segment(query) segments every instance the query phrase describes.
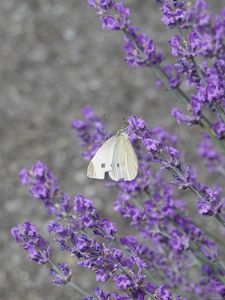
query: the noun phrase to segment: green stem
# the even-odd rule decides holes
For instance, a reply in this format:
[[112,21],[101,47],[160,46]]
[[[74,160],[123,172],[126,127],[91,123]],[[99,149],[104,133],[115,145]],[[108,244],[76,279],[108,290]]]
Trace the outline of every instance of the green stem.
[[225,177],[225,169],[221,166],[219,165],[217,169],[219,173]]
[[[179,87],[178,87],[174,89],[170,87],[167,76],[160,66],[160,65],[155,66],[150,63],[146,65],[153,71],[153,72],[156,76],[163,84],[172,95],[176,97],[176,99],[184,105],[190,103],[189,99]],[[142,48],[131,34],[125,30],[124,29],[124,34],[128,36],[131,42],[133,42],[133,43],[136,48],[143,56],[145,59],[145,55]],[[207,118],[207,117],[202,114],[201,119],[199,123],[204,130],[208,133],[209,129],[208,127],[205,127],[206,123],[209,127],[211,125],[210,121]]]
[[[221,270],[225,271],[223,266],[219,264],[219,262],[212,261],[210,260],[199,251],[199,249],[198,245],[194,242],[190,242],[190,248],[192,252],[195,256],[195,257],[201,261],[201,263],[207,263],[212,269],[215,275],[221,282],[225,284],[225,279],[224,277],[220,275],[220,270]],[[169,237],[164,231],[163,233],[159,227],[159,229],[161,234],[167,238],[170,239],[170,235]]]
[[190,248],[195,255],[196,258],[202,263],[210,265],[210,266],[214,272],[214,273],[219,280],[224,284],[225,284],[225,280],[224,276],[220,275],[219,268],[221,268],[221,267],[218,263],[211,261],[207,258],[200,252],[199,251],[198,246],[194,243],[192,243]]
[[186,105],[187,104],[187,100],[184,96],[184,95],[180,93],[178,89],[173,89],[169,86],[168,82],[168,78],[167,77],[163,71],[158,65],[158,67],[154,66],[151,66],[151,68],[153,72],[156,76],[163,84],[166,88],[182,105]]
[[[205,201],[204,198],[194,186],[187,183],[187,187],[200,199],[204,201]],[[176,167],[170,165],[170,168],[183,180],[186,184],[186,180],[181,171]],[[214,216],[225,228],[225,222],[222,216],[218,213]]]
[[[220,147],[220,149],[224,151],[225,153],[225,145],[218,140],[214,133],[210,128],[212,124],[209,121],[206,117],[202,114],[200,122],[200,126],[201,126],[203,130],[205,130],[215,143],[216,145]],[[203,81],[205,80],[204,74],[203,74],[201,69],[198,64],[195,58],[193,57],[191,60],[198,74],[199,78]],[[225,123],[225,116],[224,112],[221,107],[217,106],[216,105],[216,109],[223,120]],[[178,26],[178,30],[183,39],[185,45],[186,44],[187,44],[183,30],[179,27]]]
[[[207,133],[211,138],[216,145],[217,146],[225,153],[225,145],[219,141],[212,131],[210,130],[212,129],[208,128]],[[206,127],[202,124],[199,125],[203,128],[204,128]]]
[[217,105],[216,103],[215,109],[216,107],[216,110],[218,113],[220,117],[223,121],[224,123],[225,121],[225,114],[223,110],[218,103]]
[[[155,75],[159,78],[170,93],[174,96],[175,96],[178,101],[184,106],[189,105],[190,101],[186,94],[178,87],[174,89],[170,87],[167,76],[160,66],[152,66],[152,69]],[[201,118],[199,122],[199,125],[201,125],[202,129],[206,131],[207,133],[210,128],[211,124],[212,125],[210,121],[202,114]]]
[[[152,283],[156,286],[158,287],[159,285],[152,275],[151,274],[147,269],[144,269],[144,272],[146,276],[149,280]],[[117,247],[121,249],[126,253],[130,253],[132,254],[128,247],[127,248],[121,245],[121,244],[115,236],[115,239],[113,240]],[[49,260],[49,262],[57,273],[64,277],[64,276],[58,268],[54,264],[54,263]],[[80,293],[85,291],[80,288],[80,287],[75,284],[68,281],[68,285],[72,285],[70,286],[77,290],[78,289],[80,289]],[[122,271],[128,275],[126,271],[120,263],[120,267]],[[103,231],[101,227],[98,227],[98,229],[103,235],[103,237],[105,233]],[[91,240],[91,238],[88,233],[84,230],[81,231],[88,236]],[[137,202],[136,203],[137,206],[138,204],[140,208],[142,206]],[[158,300],[160,300],[156,297],[153,297],[153,299]],[[95,298],[94,298],[92,299],[97,299]]]
[[[117,247],[121,249],[126,253],[128,254],[132,254],[132,253],[129,248],[125,247],[122,245],[121,244],[115,236],[115,239],[113,240]],[[144,272],[149,280],[150,280],[150,282],[157,286],[159,286],[159,283],[158,283],[147,269],[144,269]],[[140,208],[142,208],[141,204],[137,201],[133,199],[136,205]],[[100,230],[104,236],[104,233],[100,227],[98,227],[98,230]]]
[[[220,278],[219,272],[218,268],[219,268],[218,262],[214,262],[210,260],[206,257],[200,252],[199,251],[198,246],[195,242],[191,242],[190,244],[190,248],[197,258],[201,257],[201,261],[210,265],[213,269],[214,273]],[[161,229],[160,228],[160,233],[165,237],[169,239],[170,239],[170,236],[165,233],[161,231]],[[223,271],[225,271],[222,266],[220,266]],[[224,281],[222,281],[224,284],[225,278]]]
[[65,278],[66,282],[67,282],[66,284],[75,290],[81,295],[85,297],[91,297],[96,300],[97,300],[97,298],[91,295],[75,283],[70,281],[71,280],[65,277],[65,276],[55,264],[49,259],[48,260],[48,261],[52,269],[59,275],[63,278]]
[[219,214],[215,215],[215,217],[225,228],[225,221],[223,217],[218,213]]
[[[219,273],[219,268],[225,271],[224,266],[223,267],[219,261],[215,262],[210,260],[201,253],[198,248],[199,248],[196,243],[197,242],[191,242],[190,244],[190,248],[188,249],[191,249],[193,254],[199,259],[201,258],[201,262],[203,262],[209,264],[212,268],[215,274],[219,280],[223,283],[224,283],[225,279]],[[160,229],[160,227],[158,228],[161,234],[167,238],[170,239],[170,236],[168,235]],[[150,192],[146,191],[145,190],[146,195],[151,197],[154,199],[155,199],[153,195]],[[172,218],[170,220],[175,226],[177,225]],[[178,213],[179,214],[180,214],[179,210]],[[201,228],[200,225],[199,227]],[[205,230],[204,228],[203,231]],[[196,226],[198,226],[197,224]],[[157,202],[157,199],[156,200]],[[223,244],[222,245],[223,247]]]
[[191,60],[198,74],[199,78],[203,81],[205,80],[204,76],[197,62],[196,61],[196,60],[193,56]]
[[195,225],[198,227],[208,236],[217,244],[220,244],[220,246],[224,247],[224,243],[223,240],[220,239],[219,236],[218,236],[212,232],[207,230],[203,224],[203,226],[199,224],[199,223],[195,221]]
[[[192,57],[191,60],[198,74],[199,78],[203,81],[205,80],[204,74],[202,73],[201,69],[196,61],[194,57]],[[188,44],[184,33],[182,29],[182,27],[181,29],[179,25],[177,28],[183,40],[184,47],[187,47]]]
[[[183,92],[180,88],[174,89],[171,88],[168,83],[168,79],[166,75],[165,75],[163,71],[160,67],[152,66],[152,68],[151,68],[153,72],[159,79],[164,85],[171,94],[176,97],[176,98],[183,106],[190,103],[188,98]],[[211,138],[216,145],[225,153],[225,145],[219,140],[217,138],[214,133],[211,129],[211,122],[202,114],[200,121],[199,119],[199,124],[203,131],[205,131]]]
[[157,286],[159,286],[159,285],[155,279],[153,277],[150,272],[146,269],[145,268],[144,273],[145,273],[147,277],[150,281],[151,282]]

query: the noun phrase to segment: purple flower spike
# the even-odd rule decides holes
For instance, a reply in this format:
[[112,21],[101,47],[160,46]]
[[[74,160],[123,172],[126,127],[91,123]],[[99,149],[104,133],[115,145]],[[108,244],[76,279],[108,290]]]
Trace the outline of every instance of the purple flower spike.
[[48,243],[38,232],[35,226],[30,223],[31,222],[25,221],[24,223],[12,228],[11,230],[11,234],[18,244],[20,244],[27,253],[29,259],[39,264],[43,265],[47,263],[51,255],[51,248]]
[[112,0],[87,0],[89,6],[94,8],[95,9],[99,10],[101,9],[106,11],[111,8],[113,7],[114,1]]
[[99,148],[106,139],[110,137],[110,134],[107,135],[105,128],[105,124],[103,122],[100,118],[96,116],[91,107],[85,107],[82,111],[84,118],[84,120],[74,120],[71,125],[73,129],[75,129],[76,132],[79,138],[82,142],[82,145],[85,146],[89,145],[89,147],[83,153],[83,158],[86,160],[90,160],[95,154]]
[[117,275],[113,277],[113,279],[115,283],[117,288],[121,290],[125,290],[130,288],[132,285],[132,283],[130,279],[125,275]]
[[39,161],[37,163],[33,165],[31,170],[28,170],[24,169],[20,171],[19,176],[20,179],[22,184],[31,186],[30,191],[34,198],[44,200],[42,201],[47,201],[55,195],[59,189],[57,180],[56,179],[51,172],[50,172],[45,164]]
[[98,287],[94,289],[94,292],[97,297],[97,299],[102,300],[111,300],[112,298],[111,299],[111,294],[110,292],[106,292],[104,291],[99,287]]
[[49,214],[55,213],[58,211],[60,215],[60,208],[57,208],[54,203],[56,199],[61,200],[61,204],[64,209],[65,210],[69,209],[70,203],[69,205],[70,200],[66,194],[60,192],[58,182],[51,171],[47,167],[44,163],[39,161],[34,164],[30,170],[24,169],[20,170],[19,176],[21,183],[30,187],[29,191],[35,199],[41,200],[44,204]]
[[54,285],[58,286],[65,285],[70,279],[72,275],[72,272],[68,264],[64,263],[59,263],[58,262],[57,267],[59,271],[59,272],[53,269],[50,270],[50,276],[53,277],[52,281],[51,281]]
[[220,173],[223,174],[225,169],[225,161],[223,155],[222,155],[214,148],[212,139],[207,135],[204,135],[201,142],[198,147],[198,153],[200,156],[200,157],[204,159],[204,162],[206,166],[210,172],[220,174]]
[[172,295],[170,291],[167,289],[169,288],[163,285],[162,285],[157,289],[156,293],[161,300],[172,300]]
[[184,22],[185,21],[186,13],[184,6],[184,1],[177,1],[165,0],[163,6],[162,4],[161,10],[163,14],[162,22],[169,27],[181,26]]
[[194,124],[197,124],[199,120],[199,117],[196,116],[196,117],[190,115],[186,115],[178,108],[173,108],[171,114],[176,120],[178,124],[186,124],[190,126]]
[[152,39],[151,39],[145,34],[139,33],[138,29],[130,26],[126,31],[126,34],[124,38],[124,49],[126,54],[125,59],[125,60],[131,68],[132,67],[148,66],[155,65],[159,63],[163,60],[163,55],[159,52],[156,51],[156,47]]
[[213,127],[214,130],[217,135],[218,138],[221,139],[225,137],[225,122],[221,121],[214,123],[212,127]]
[[188,36],[188,41],[192,54],[194,55],[199,47],[201,46],[201,41],[200,36],[196,31],[192,31]]
[[185,50],[182,45],[182,38],[178,35],[174,35],[169,42],[171,46],[171,52],[173,56],[183,56],[185,54]]
[[195,57],[199,50],[201,45],[201,40],[200,35],[195,31],[193,31],[188,35],[187,40],[188,41],[184,41],[182,37],[178,35],[174,35],[169,42],[169,43],[171,46],[171,52],[173,56],[181,56],[181,57],[189,59]]
[[117,18],[112,16],[103,16],[101,19],[102,23],[102,27],[103,29],[112,30],[120,30],[120,25]]

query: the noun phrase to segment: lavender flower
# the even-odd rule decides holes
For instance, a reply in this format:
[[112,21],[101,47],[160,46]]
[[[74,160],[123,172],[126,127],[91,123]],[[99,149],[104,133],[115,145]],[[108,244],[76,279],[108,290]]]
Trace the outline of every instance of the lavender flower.
[[188,41],[184,41],[182,37],[178,35],[173,36],[173,37],[169,42],[171,46],[171,52],[173,56],[180,56],[189,59],[195,57],[198,52],[198,51],[201,46],[201,42],[199,34],[195,31],[193,31],[188,35],[187,40]]
[[59,269],[60,273],[56,272],[56,270],[55,269],[51,269],[50,272],[50,276],[53,277],[52,282],[55,285],[59,286],[67,284],[67,283],[70,279],[72,275],[72,272],[68,264],[64,263],[60,263],[55,266]]
[[[170,278],[170,287],[182,281],[190,291],[191,287],[186,281],[185,277],[181,277],[183,264],[187,262],[187,249],[192,249],[191,241],[195,241],[194,247],[198,247],[201,254],[205,260],[215,260],[218,255],[216,249],[212,252],[215,246],[210,240],[206,239],[201,231],[188,219],[180,215],[179,210],[184,208],[180,201],[173,198],[171,186],[164,184],[160,176],[156,176],[150,173],[156,181],[151,183],[152,188],[145,184],[142,189],[131,190],[130,193],[137,196],[137,193],[144,192],[149,193],[149,187],[153,194],[149,200],[144,201],[142,210],[126,200],[126,206],[122,207],[118,201],[117,208],[123,213],[127,212],[124,216],[132,219],[132,225],[146,237],[150,237],[161,249],[171,249],[173,254],[168,261],[162,251],[155,252],[139,242],[133,237],[127,237],[117,238],[117,229],[115,225],[105,218],[101,218],[93,205],[92,201],[87,199],[80,195],[66,198],[74,201],[67,208],[61,207],[62,213],[52,210],[52,214],[57,218],[49,223],[48,229],[49,233],[55,233],[56,239],[60,246],[61,250],[66,251],[76,256],[80,266],[94,270],[96,277],[96,281],[105,282],[112,278],[117,291],[112,293],[105,292],[100,289],[95,290],[95,296],[88,296],[84,290],[79,291],[88,299],[143,299],[148,295],[152,295],[158,299],[171,299],[172,295],[165,285],[158,285],[150,275],[148,269],[157,274],[158,270],[162,268],[161,280],[166,281]],[[28,222],[21,228],[12,229],[13,235],[30,254],[32,259],[41,263],[51,263],[48,244],[42,240],[33,227]],[[53,278],[52,282],[57,285],[74,284],[70,282],[71,274],[70,268],[65,264],[60,264],[51,269],[50,274]],[[160,137],[160,145],[170,142],[174,145],[167,150],[175,160],[178,154],[175,150],[176,137],[156,128],[154,132]],[[218,286],[218,295],[223,293],[222,285],[216,275],[218,271],[213,270],[209,275],[211,282],[215,282]],[[41,254],[44,249],[44,257],[30,251],[31,244],[41,248]],[[147,129],[143,120],[139,119],[135,122],[143,132]],[[176,270],[171,273],[171,259],[173,255]],[[141,150],[139,154],[141,160],[148,157]],[[130,127],[134,140],[136,132]],[[121,187],[124,191],[128,191],[124,183]],[[163,194],[157,190],[164,188]],[[76,290],[81,289],[75,285]],[[176,222],[176,228],[172,223]],[[61,195],[65,193],[58,191]],[[99,238],[104,240],[103,243]],[[130,215],[127,214],[130,210]]]
[[[113,279],[117,288],[129,294],[135,295],[138,293],[137,286],[140,286],[140,291],[144,292],[140,285],[145,278],[142,271],[145,266],[138,257],[132,256],[125,256],[120,249],[113,247],[109,248],[101,242],[97,241],[97,237],[101,237],[105,239],[105,243],[111,240],[115,240],[116,226],[105,218],[101,219],[98,215],[90,200],[88,200],[79,195],[75,201],[74,211],[76,212],[77,222],[82,225],[74,231],[74,225],[72,219],[67,218],[67,226],[51,221],[48,227],[49,232],[56,234],[56,239],[62,250],[69,252],[78,257],[78,265],[86,268],[93,269],[96,274],[96,281],[104,282],[111,278]],[[130,283],[129,287],[123,284],[118,274],[119,271],[125,272],[123,276],[127,276],[126,273],[126,268],[129,268],[129,277]],[[138,264],[140,274],[136,276],[136,272],[133,269]],[[83,232],[89,230],[89,234],[81,233],[81,227]],[[92,222],[88,221],[86,219],[92,219]]]
[[96,116],[91,107],[85,107],[82,111],[85,121],[81,120],[74,120],[72,123],[72,128],[76,129],[76,131],[81,141],[82,139],[83,146],[89,146],[85,152],[83,152],[83,156],[85,160],[90,160],[94,155],[99,147],[105,139],[106,137],[106,133],[105,126],[101,119]]
[[129,27],[125,32],[124,43],[124,49],[126,54],[125,59],[129,66],[131,67],[148,66],[159,64],[163,59],[163,54],[159,52],[156,52],[156,47],[153,41],[145,34],[141,34],[139,33],[137,28],[133,27]]
[[224,177],[225,175],[225,164],[224,157],[214,148],[213,143],[211,139],[208,135],[204,135],[198,147],[198,154],[199,154],[201,158],[203,158],[205,164],[207,168],[210,172],[222,174]]
[[[144,299],[145,295],[149,294],[147,287],[149,278],[157,290],[157,284],[147,271],[147,267],[155,270],[158,266],[154,266],[151,261],[149,255],[153,256],[147,247],[128,237],[117,238],[117,229],[114,223],[105,218],[100,217],[91,200],[87,199],[80,195],[74,197],[66,196],[66,210],[64,205],[58,205],[52,200],[61,200],[58,195],[66,195],[58,187],[56,199],[51,199],[55,207],[59,206],[59,210],[51,209],[51,215],[56,218],[49,222],[48,229],[49,233],[54,233],[61,250],[66,251],[77,257],[79,266],[94,270],[96,277],[96,281],[105,282],[111,278],[114,282],[115,286],[118,291],[112,294],[113,299]],[[52,282],[56,285],[73,284],[70,282],[71,272],[68,265],[64,264],[59,264],[58,266],[54,266],[50,272],[50,274],[53,278]],[[165,133],[158,129],[159,134],[164,141],[169,137]],[[98,291],[103,297],[109,297],[110,294]],[[45,165],[45,171],[52,174]],[[34,182],[32,179],[29,183],[32,186]],[[27,169],[26,174],[32,174]],[[174,143],[176,142],[172,136],[171,137]],[[37,165],[43,165],[39,161]],[[159,295],[157,299],[163,299]],[[42,200],[45,204],[46,199]],[[138,273],[135,271],[138,267]],[[51,260],[47,261],[51,264]],[[102,243],[101,239],[105,240]],[[48,213],[48,206],[46,208]]]
[[176,120],[178,124],[183,124],[183,123],[188,125],[190,126],[194,124],[198,124],[200,118],[198,117],[200,116],[193,116],[184,114],[181,109],[177,108],[173,108],[172,112],[171,113],[171,114]]
[[[166,75],[168,79],[169,84],[172,89],[178,88],[181,82],[182,82],[182,78],[181,73],[179,70],[179,69],[176,65],[168,64],[167,64],[162,67],[162,68],[163,71]],[[159,88],[162,84],[162,83],[159,79],[157,82]]]
[[[136,117],[130,117],[127,131],[134,146],[138,157],[139,165],[139,172],[137,178],[131,182],[126,182],[122,181],[115,184],[119,187],[119,194],[114,206],[115,210],[124,218],[128,219],[131,225],[143,236],[145,240],[151,238],[157,250],[159,245],[159,253],[147,250],[143,247],[137,247],[137,241],[130,237],[120,239],[120,243],[125,246],[136,255],[141,256],[148,268],[156,272],[160,269],[164,273],[160,275],[162,282],[168,282],[169,286],[176,286],[182,283],[187,291],[193,290],[193,286],[190,281],[187,281],[186,274],[183,274],[183,270],[191,269],[192,254],[196,255],[196,259],[203,259],[210,264],[214,262],[218,257],[217,248],[194,223],[194,222],[183,213],[186,209],[184,203],[173,195],[172,185],[165,181],[165,172],[171,168],[177,167],[180,173],[182,170],[182,177],[174,175],[173,182],[183,189],[194,187],[201,191],[200,198],[205,197],[202,203],[205,208],[201,207],[198,202],[200,213],[210,215],[215,204],[215,212],[218,208],[217,205],[222,200],[219,196],[219,189],[211,189],[203,185],[198,183],[195,176],[189,166],[184,170],[180,163],[181,153],[177,148],[177,140],[175,136],[170,134],[164,130],[158,128],[152,129],[148,129],[144,120]],[[220,267],[215,266],[214,272],[210,276],[216,280],[221,280],[220,272],[223,272]],[[152,169],[155,164],[163,166],[160,171],[156,173]],[[164,252],[160,253],[163,248],[165,253],[170,252],[171,256],[169,260],[165,258]],[[174,268],[171,269],[170,259],[173,260]],[[210,203],[207,211],[206,207],[209,201]],[[149,257],[154,263],[149,263]],[[138,199],[143,199],[139,203]]]
[[188,166],[185,169],[180,162],[180,156],[179,152],[176,148],[172,147],[168,147],[168,145],[164,143],[152,131],[145,126],[139,126],[139,123],[143,123],[134,116],[128,119],[129,126],[128,132],[132,132],[132,138],[136,133],[136,139],[140,138],[145,146],[147,151],[152,154],[152,159],[156,162],[161,164],[165,168],[172,171],[174,180],[173,183],[177,185],[181,188],[189,188],[199,199],[198,205],[199,213],[203,215],[216,215],[220,213],[222,209],[223,202],[223,198],[219,196],[220,192],[216,187],[214,190],[197,182],[197,181],[191,170]]
[[53,284],[58,286],[67,284],[71,286],[77,292],[84,296],[91,296],[86,291],[81,288],[76,284],[70,281],[72,276],[72,272],[68,264],[64,263],[60,263],[56,265],[51,261],[52,249],[46,239],[38,233],[36,227],[26,220],[23,224],[19,224],[18,226],[11,229],[11,233],[16,242],[20,244],[20,245],[28,254],[28,259],[29,259],[37,263],[42,265],[46,265],[50,266],[50,276],[53,277],[52,282]]
[[[208,67],[206,61],[197,63],[195,57],[213,57],[214,55],[213,45],[215,38],[215,28],[219,27],[219,28],[223,27],[222,31],[224,32],[224,25],[221,26],[221,22],[218,23],[212,18],[213,26],[203,33],[203,27],[199,25],[195,27],[194,20],[194,9],[200,14],[200,8],[202,8],[205,12],[206,6],[203,1],[197,1],[196,6],[191,7],[191,9],[185,9],[183,4],[182,6],[184,15],[186,15],[186,20],[188,24],[185,25],[185,18],[183,18],[182,22],[174,22],[174,26],[178,28],[180,35],[176,34],[170,41],[172,55],[180,57],[176,64],[177,69],[187,80],[187,82],[196,88],[196,95],[193,95],[191,101],[187,101],[191,104],[191,111],[194,116],[186,116],[183,113],[183,116],[173,113],[179,123],[196,124],[195,120],[197,115],[199,124],[201,124],[201,119],[204,106],[205,107],[213,112],[216,112],[217,121],[213,124],[207,121],[216,136],[219,139],[223,138],[224,132],[224,109],[223,111],[224,80],[221,76],[221,67],[218,68],[218,62],[222,67],[224,64],[224,56],[219,59],[218,61],[216,56],[216,62],[212,67]],[[186,39],[181,27],[188,27],[192,27],[192,31],[188,34]],[[162,12],[165,9],[164,19],[167,17],[168,4],[167,1],[162,7]],[[176,11],[174,6],[170,11]],[[204,27],[211,27],[208,23]],[[208,19],[205,14],[203,19]],[[190,19],[192,19],[193,24],[191,24]],[[218,49],[214,52],[219,53]],[[177,5],[177,0],[175,5]]]
[[195,29],[202,30],[210,24],[210,21],[211,15],[207,12],[208,6],[205,0],[197,0],[192,4],[194,5],[189,6],[187,10],[186,11],[186,26],[189,27],[194,27]]
[[114,2],[113,0],[100,0],[102,1],[96,0],[88,0],[88,5],[94,8],[95,9],[107,10],[111,8],[113,6]]
[[[218,247],[213,240],[219,241],[213,234],[198,226],[188,214],[188,209],[183,199],[178,199],[176,195],[176,186],[181,190],[190,190],[195,197],[197,209],[201,216],[213,216],[225,227],[223,211],[223,189],[217,185],[211,187],[198,181],[197,177],[191,166],[185,164],[183,153],[177,148],[177,138],[162,128],[148,128],[143,119],[133,116],[128,119],[127,132],[137,154],[139,165],[138,175],[133,181],[127,182],[122,180],[115,183],[107,183],[109,188],[113,187],[118,189],[118,194],[114,203],[114,210],[128,222],[133,234],[129,236],[121,236],[115,223],[100,215],[92,201],[81,195],[69,195],[61,190],[57,180],[45,164],[39,161],[29,170],[23,169],[19,176],[22,184],[27,186],[33,197],[43,203],[51,219],[48,225],[48,234],[53,234],[60,250],[74,256],[78,265],[94,272],[96,281],[103,285],[109,281],[113,287],[112,293],[99,287],[94,289],[93,294],[87,292],[71,281],[72,271],[69,265],[62,263],[56,265],[51,262],[51,248],[47,242],[28,221],[12,229],[12,237],[26,250],[29,259],[44,265],[49,264],[52,283],[58,286],[68,284],[88,300],[112,300],[144,299],[151,298],[157,300],[187,299],[176,295],[178,291],[193,298],[222,300],[225,296],[225,270],[222,264]],[[214,147],[213,142],[224,151],[225,125],[225,45],[224,41],[225,29],[225,9],[217,14],[209,14],[205,0],[198,0],[189,5],[184,1],[160,0],[163,23],[169,28],[174,28],[178,32],[170,39],[171,53],[177,58],[174,64],[163,64],[166,58],[157,49],[155,42],[147,35],[132,24],[130,9],[121,2],[114,0],[88,0],[88,5],[95,10],[104,30],[121,31],[124,35],[125,60],[130,67],[150,67],[158,78],[158,85],[163,84],[185,108],[173,108],[172,113],[178,124],[184,123],[189,126],[198,125],[206,132],[198,150],[210,171],[225,175],[224,158]],[[105,140],[111,136],[102,120],[98,117],[89,106],[83,110],[83,120],[73,120],[72,125],[82,143],[84,160],[90,160]],[[182,90],[184,83],[191,88],[191,93],[186,93]],[[168,173],[173,177],[168,179]]]
[[[217,196],[210,194],[210,189],[206,186],[198,183],[194,175],[191,170],[188,166],[184,168],[180,162],[180,153],[172,141],[172,145],[165,136],[159,134],[159,132],[153,130],[147,129],[144,120],[139,119],[134,116],[128,119],[129,126],[127,130],[130,137],[134,142],[141,139],[152,160],[157,163],[161,165],[166,169],[172,171],[173,175],[173,182],[181,188],[189,188],[199,199],[198,205],[199,213],[203,215],[216,215],[221,212],[222,208],[223,198],[219,197],[220,192],[216,193]],[[133,186],[133,182],[129,186]],[[165,153],[162,155],[163,151]]]
[[43,265],[46,264],[51,256],[51,251],[52,253],[51,247],[50,247],[48,242],[39,234],[35,226],[30,223],[29,221],[25,221],[24,223],[12,228],[11,233],[16,242],[21,245],[28,255],[28,258],[33,261]]
[[45,164],[39,161],[37,163],[33,165],[31,170],[23,169],[20,171],[19,176],[20,180],[23,185],[29,185],[30,187],[29,191],[33,196],[33,197],[42,201],[48,209],[49,213],[50,213],[53,208],[54,210],[54,206],[52,200],[58,194],[59,186],[58,188],[58,183],[56,179],[51,172],[50,172]]
[[161,10],[163,14],[162,22],[169,27],[180,26],[182,26],[184,23],[186,19],[186,12],[184,6],[185,6],[184,1],[177,1],[165,0],[163,6],[162,4]]
[[[141,67],[145,66],[150,67],[160,81],[157,82],[166,86],[179,102],[187,104],[190,109],[190,115],[180,113],[175,115],[179,123],[185,123],[189,125],[198,124],[206,132],[212,135],[214,139],[220,139],[224,137],[224,112],[222,100],[218,93],[223,92],[223,88],[208,84],[204,79],[209,70],[204,70],[205,60],[198,64],[196,58],[201,57],[207,58],[215,56],[224,61],[224,45],[221,32],[225,33],[224,24],[220,17],[214,17],[207,13],[207,6],[203,0],[198,0],[195,4],[187,6],[184,1],[178,1],[166,0],[160,1],[163,15],[162,21],[169,27],[176,27],[179,31],[179,35],[177,34],[169,41],[172,48],[172,55],[180,57],[173,67],[176,72],[174,78],[174,72],[168,71],[167,65],[163,66],[161,64],[164,60],[163,54],[157,51],[155,42],[133,25],[130,19],[130,10],[124,6],[123,2],[109,1],[88,1],[89,6],[95,9],[104,29],[113,30],[120,30],[125,34],[124,39],[124,49],[126,54],[125,59],[130,67]],[[217,102],[218,109],[223,111],[214,123],[210,121],[203,110],[205,107],[214,112],[216,108],[207,101],[212,98]],[[197,93],[190,96],[186,95],[179,87],[182,81],[187,81],[190,85],[195,87]],[[187,28],[191,30],[186,39],[182,30]],[[217,144],[225,151],[225,146],[219,143]],[[224,13],[222,13],[222,20],[224,17]]]
[[130,14],[130,10],[124,6],[122,2],[117,2],[119,3],[115,3],[113,7],[115,11],[115,14],[111,15],[103,15],[100,19],[102,23],[102,27],[103,29],[112,30],[123,30],[125,29],[129,26],[130,22],[129,18]]
[[89,6],[95,9],[98,16],[100,16],[100,21],[102,24],[102,28],[108,30],[119,30],[125,33],[124,42],[124,49],[126,54],[125,59],[130,67],[147,66],[154,65],[160,63],[163,59],[163,55],[159,52],[156,51],[156,47],[152,39],[151,39],[145,34],[139,33],[138,29],[132,25],[130,18],[130,9],[124,6],[123,2],[119,2],[107,1],[107,4],[96,1],[88,1]]

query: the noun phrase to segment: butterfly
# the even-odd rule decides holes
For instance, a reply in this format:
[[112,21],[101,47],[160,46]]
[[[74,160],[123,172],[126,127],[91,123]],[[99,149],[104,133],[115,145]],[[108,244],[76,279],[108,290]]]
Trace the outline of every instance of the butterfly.
[[138,169],[138,164],[137,157],[132,146],[128,136],[124,131],[120,130],[117,133],[117,134],[106,140],[94,156],[88,165],[87,174],[88,177],[98,179],[105,179],[105,173],[107,172],[112,180],[117,181],[123,179],[126,181],[130,181],[134,179],[137,175]]

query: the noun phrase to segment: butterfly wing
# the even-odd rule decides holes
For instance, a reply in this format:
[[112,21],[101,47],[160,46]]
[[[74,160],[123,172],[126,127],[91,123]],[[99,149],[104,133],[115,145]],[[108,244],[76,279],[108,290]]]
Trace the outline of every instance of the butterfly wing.
[[117,138],[114,149],[112,161],[112,169],[113,170],[109,171],[109,175],[113,180],[117,181],[120,179],[124,179],[125,181],[129,181],[133,180],[137,176],[138,168],[138,163],[137,158],[127,134],[123,133],[121,133]]
[[104,179],[105,177],[105,173],[111,170],[112,168],[112,162],[115,145],[117,140],[117,136],[113,136],[110,138],[105,142],[103,144],[99,149],[90,162],[87,169],[87,176],[91,178],[100,179]]
[[130,181],[135,179],[137,175],[138,171],[138,162],[136,154],[130,141],[128,137],[129,136],[126,136],[124,156],[125,158],[125,162],[123,172],[125,182],[126,181]]
[[122,167],[124,159],[124,146],[123,141],[121,138],[121,136],[120,135],[117,139],[114,149],[114,151],[112,159],[112,168],[110,172],[109,170],[109,175],[112,180],[117,181],[123,178],[123,172]]

